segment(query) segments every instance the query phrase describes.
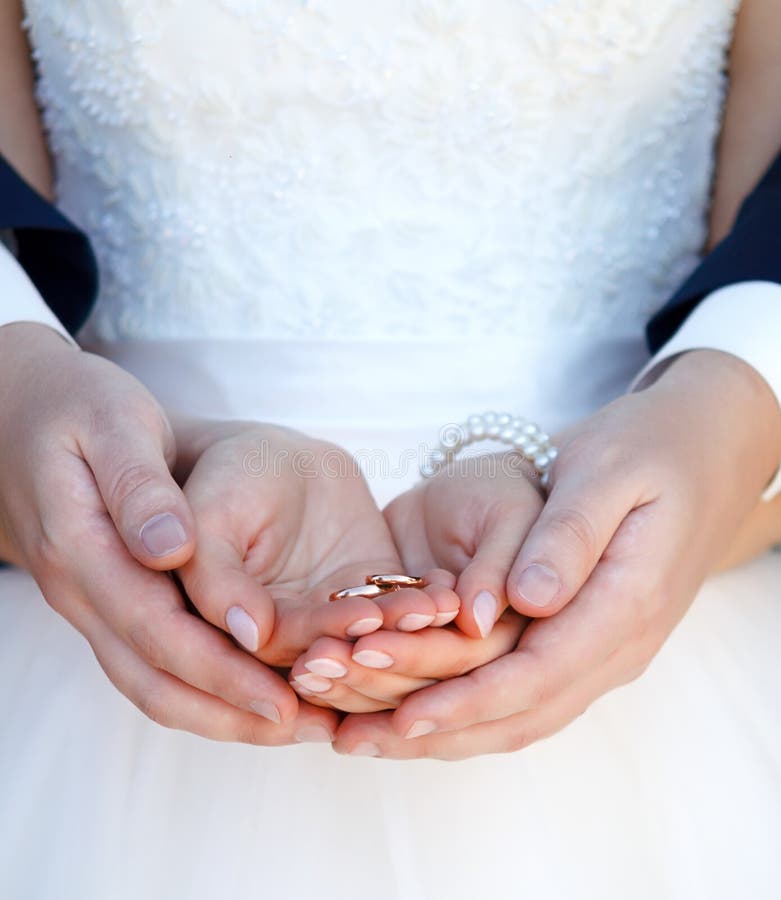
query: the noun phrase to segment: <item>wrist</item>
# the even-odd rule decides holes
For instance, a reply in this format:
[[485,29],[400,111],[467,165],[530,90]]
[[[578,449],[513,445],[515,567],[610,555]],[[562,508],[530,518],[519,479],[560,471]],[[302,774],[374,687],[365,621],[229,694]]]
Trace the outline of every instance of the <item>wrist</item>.
[[701,425],[707,426],[714,442],[718,441],[738,452],[741,469],[750,469],[758,479],[761,491],[776,473],[781,457],[781,411],[776,396],[764,378],[748,363],[729,353],[716,350],[693,350],[675,357],[654,383],[647,388],[648,394],[662,399],[679,417],[674,423],[676,427],[690,428]]

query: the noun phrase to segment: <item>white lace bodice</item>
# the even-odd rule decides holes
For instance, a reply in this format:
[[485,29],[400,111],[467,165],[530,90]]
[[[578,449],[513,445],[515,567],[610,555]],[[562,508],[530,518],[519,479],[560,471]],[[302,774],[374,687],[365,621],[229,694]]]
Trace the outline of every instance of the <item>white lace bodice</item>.
[[723,91],[723,65],[737,0],[663,0],[647,5],[630,0],[203,0],[27,0],[27,19],[40,73],[40,94],[56,159],[61,205],[92,235],[102,268],[102,290],[91,327],[103,338],[378,336],[527,334],[552,327],[636,329],[693,265],[705,234],[704,221]]

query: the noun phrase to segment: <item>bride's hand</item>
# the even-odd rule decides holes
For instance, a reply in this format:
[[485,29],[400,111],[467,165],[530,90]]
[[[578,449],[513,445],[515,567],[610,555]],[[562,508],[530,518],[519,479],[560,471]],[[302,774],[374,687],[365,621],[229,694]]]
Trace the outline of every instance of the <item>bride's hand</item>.
[[[336,746],[343,752],[371,743],[387,756],[454,758],[519,749],[562,728],[605,692],[640,675],[684,614],[705,577],[718,566],[781,458],[781,418],[775,398],[760,377],[740,360],[714,351],[696,351],[680,357],[651,388],[619,399],[560,437],[549,500],[526,540],[508,580],[508,599],[518,611],[544,616],[526,627],[516,651],[464,677],[424,689],[407,699],[393,714],[349,717],[340,730]],[[520,575],[530,565],[545,566],[559,587],[536,597],[540,605],[532,605]],[[417,722],[426,722],[427,734],[409,741],[404,739]]]
[[[283,427],[246,423],[194,425],[184,443],[197,446],[196,461],[183,489],[196,519],[197,542],[194,557],[178,572],[191,602],[208,621],[229,633],[249,652],[267,664],[287,668],[318,638],[353,640],[381,628],[411,632],[435,623],[437,615],[452,618],[459,605],[452,591],[438,597],[419,590],[401,590],[372,599],[360,598],[328,602],[329,593],[337,589],[364,584],[367,573],[397,573],[402,566],[389,530],[355,462],[344,450]],[[325,689],[342,673],[340,665],[325,663],[300,673],[293,686],[303,694]],[[285,712],[268,703],[267,714],[285,718]]]
[[[73,348],[52,330],[41,325],[23,324],[0,327],[0,558],[30,570],[49,604],[85,636],[108,677],[141,711],[162,724],[217,739],[267,744],[292,743],[298,730],[311,735],[314,725],[334,732],[336,715],[309,708],[295,719],[296,697],[283,679],[236,648],[229,639],[189,612],[172,578],[163,571],[184,563],[193,551],[194,530],[189,506],[169,471],[176,453],[171,424],[156,401],[134,378],[108,361]],[[271,697],[288,711],[288,724],[282,728],[253,713],[251,700]]]
[[470,605],[467,615],[461,612],[455,620],[460,629],[427,629],[414,635],[393,634],[384,629],[359,640],[354,646],[330,639],[320,639],[295,663],[293,676],[319,666],[325,659],[342,668],[345,673],[314,701],[351,712],[368,712],[397,707],[405,697],[434,682],[461,676],[507,653],[517,645],[525,619],[507,608],[504,583],[525,537],[544,505],[535,475],[516,453],[460,460],[393,501],[384,512],[406,571],[425,573],[430,592],[446,595],[453,590]]

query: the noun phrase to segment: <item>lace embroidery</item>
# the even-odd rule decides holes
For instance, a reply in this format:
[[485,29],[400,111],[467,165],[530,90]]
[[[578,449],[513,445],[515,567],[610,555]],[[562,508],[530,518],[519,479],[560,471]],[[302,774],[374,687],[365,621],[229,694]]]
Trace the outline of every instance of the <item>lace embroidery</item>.
[[87,0],[27,0],[27,21],[41,73],[40,96],[57,164],[61,204],[92,235],[101,265],[103,287],[91,327],[103,338],[376,336],[525,334],[557,327],[636,329],[694,265],[705,234],[704,219],[723,92],[723,64],[737,1],[663,0],[650,8],[630,0],[379,0],[116,0],[110,7]]

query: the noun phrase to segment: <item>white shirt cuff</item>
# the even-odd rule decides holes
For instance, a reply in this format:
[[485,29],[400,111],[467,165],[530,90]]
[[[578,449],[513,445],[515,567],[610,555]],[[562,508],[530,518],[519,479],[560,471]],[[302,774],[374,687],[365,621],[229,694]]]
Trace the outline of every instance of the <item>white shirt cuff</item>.
[[[781,354],[778,349],[781,338],[781,285],[771,282],[754,281],[733,284],[711,293],[694,309],[674,336],[656,354],[636,377],[631,386],[633,390],[642,386],[661,364],[671,362],[673,357],[687,351],[698,349],[712,349],[724,351],[740,358],[754,368],[766,381],[777,398],[781,415]],[[781,465],[775,476],[762,495],[763,500],[770,500],[781,491]]]
[[17,322],[31,322],[45,325],[53,329],[74,346],[78,346],[61,323],[47,305],[5,242],[0,239],[0,327]]

